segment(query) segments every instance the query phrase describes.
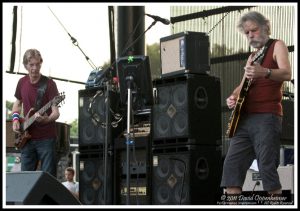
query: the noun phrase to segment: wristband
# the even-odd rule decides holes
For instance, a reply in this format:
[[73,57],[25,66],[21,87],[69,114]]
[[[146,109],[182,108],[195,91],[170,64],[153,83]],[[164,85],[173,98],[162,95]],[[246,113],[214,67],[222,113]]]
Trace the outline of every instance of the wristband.
[[20,117],[19,112],[13,112],[12,117],[13,121],[15,121],[19,120]]

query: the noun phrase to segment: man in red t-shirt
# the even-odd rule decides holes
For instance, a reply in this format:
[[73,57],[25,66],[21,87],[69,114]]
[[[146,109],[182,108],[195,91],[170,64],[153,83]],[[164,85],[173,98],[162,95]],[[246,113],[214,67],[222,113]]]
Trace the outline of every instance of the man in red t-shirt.
[[[60,113],[57,104],[47,104],[58,95],[58,90],[56,84],[53,80],[46,77],[41,74],[40,71],[43,60],[39,51],[35,49],[28,49],[23,56],[23,64],[28,73],[29,74],[19,79],[15,93],[16,100],[13,106],[13,130],[19,134],[20,138],[25,145],[21,147],[21,171],[35,171],[40,160],[41,163],[41,170],[49,173],[56,177],[56,166],[55,151],[56,135],[55,122],[59,117]],[[22,128],[20,122],[20,114],[23,108],[23,114],[28,116],[25,120]],[[36,112],[43,109],[40,108],[45,108],[45,113]],[[40,87],[44,87],[43,94],[38,94],[43,89]],[[51,105],[48,109],[46,104]],[[25,127],[29,124],[32,124],[27,128]],[[26,132],[21,129],[26,129]]]

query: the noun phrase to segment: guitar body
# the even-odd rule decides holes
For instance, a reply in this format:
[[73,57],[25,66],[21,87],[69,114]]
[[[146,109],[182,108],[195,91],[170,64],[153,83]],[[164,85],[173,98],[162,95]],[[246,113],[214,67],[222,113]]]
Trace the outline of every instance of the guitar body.
[[20,126],[21,128],[19,133],[16,133],[15,137],[15,147],[20,149],[23,148],[23,147],[31,137],[31,136],[28,131],[23,128],[28,128],[26,124],[27,124],[28,120],[31,116],[31,118],[35,117],[33,116],[35,112],[34,108],[31,108],[25,118],[25,120]]
[[[25,118],[25,120],[21,126],[20,132],[16,133],[16,135],[15,144],[16,148],[20,148],[24,147],[24,146],[31,137],[31,136],[28,131],[28,129],[36,119],[34,114],[36,113],[34,108],[31,108],[27,114]],[[45,105],[38,111],[36,112],[40,114],[40,115],[44,115],[45,112],[53,105],[57,106],[57,105],[65,99],[65,97],[64,93],[62,93],[55,97]]]
[[228,129],[226,133],[229,138],[231,138],[235,133],[239,120],[241,112],[245,98],[245,97],[238,99],[235,107],[231,114],[230,121],[228,124]]
[[16,136],[15,143],[15,147],[19,148],[20,149],[24,147],[24,146],[31,137],[31,135],[27,132],[29,131],[25,131],[23,132],[17,133]]

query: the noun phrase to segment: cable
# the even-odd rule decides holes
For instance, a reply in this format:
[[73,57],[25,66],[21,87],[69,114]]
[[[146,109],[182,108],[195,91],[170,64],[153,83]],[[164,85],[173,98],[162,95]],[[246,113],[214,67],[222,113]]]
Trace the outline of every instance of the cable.
[[256,181],[252,190],[252,194],[253,196],[256,186],[260,185],[260,182],[258,181]]
[[[94,108],[95,106],[94,107],[97,98],[100,96],[102,97],[104,94],[105,93],[101,90],[98,90],[94,96],[93,96],[91,101],[90,102],[88,109],[88,111],[91,115],[92,120],[95,125],[100,126],[103,128],[106,128],[106,122],[101,121],[101,118],[97,113]],[[118,124],[122,121],[123,117],[123,116],[118,113],[114,112],[111,107],[110,110],[110,111],[112,115],[113,116],[115,121],[113,121],[111,122],[111,126],[114,128],[118,127]],[[106,103],[106,99],[107,100],[105,97],[104,103]]]
[[[124,45],[123,49],[125,49],[121,52],[120,57],[121,57],[125,54],[128,49],[129,51],[130,46],[131,48],[133,44],[132,44],[129,45],[130,38],[129,40],[130,37],[134,35],[139,25],[141,24],[142,18],[140,18],[134,29],[128,36],[128,38],[125,44]],[[136,39],[139,39],[140,35],[139,37]],[[136,41],[132,42],[134,43]]]
[[208,36],[212,30],[213,31],[216,26],[220,24],[220,22],[231,12],[227,12],[219,21],[215,24],[207,34]]
[[61,22],[50,8],[48,5],[48,7],[49,9],[54,16],[66,32],[70,37],[72,42],[75,46],[79,48],[79,49],[83,54],[85,57],[87,61],[91,66],[93,69],[97,69],[97,67],[90,59],[83,51],[79,46],[78,41],[72,36],[70,34]]

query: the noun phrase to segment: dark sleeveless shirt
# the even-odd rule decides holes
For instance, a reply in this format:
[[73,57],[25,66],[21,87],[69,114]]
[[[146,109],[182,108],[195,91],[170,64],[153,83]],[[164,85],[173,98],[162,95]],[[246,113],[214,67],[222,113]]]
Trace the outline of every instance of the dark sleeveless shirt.
[[[283,82],[275,81],[270,79],[262,78],[258,78],[253,80],[249,89],[245,103],[245,113],[273,113],[282,116],[282,107],[281,103],[282,95],[282,88]],[[273,69],[273,73],[278,67],[277,63],[273,59],[274,46],[277,41],[275,39],[269,48],[261,65],[262,67],[267,68]]]

